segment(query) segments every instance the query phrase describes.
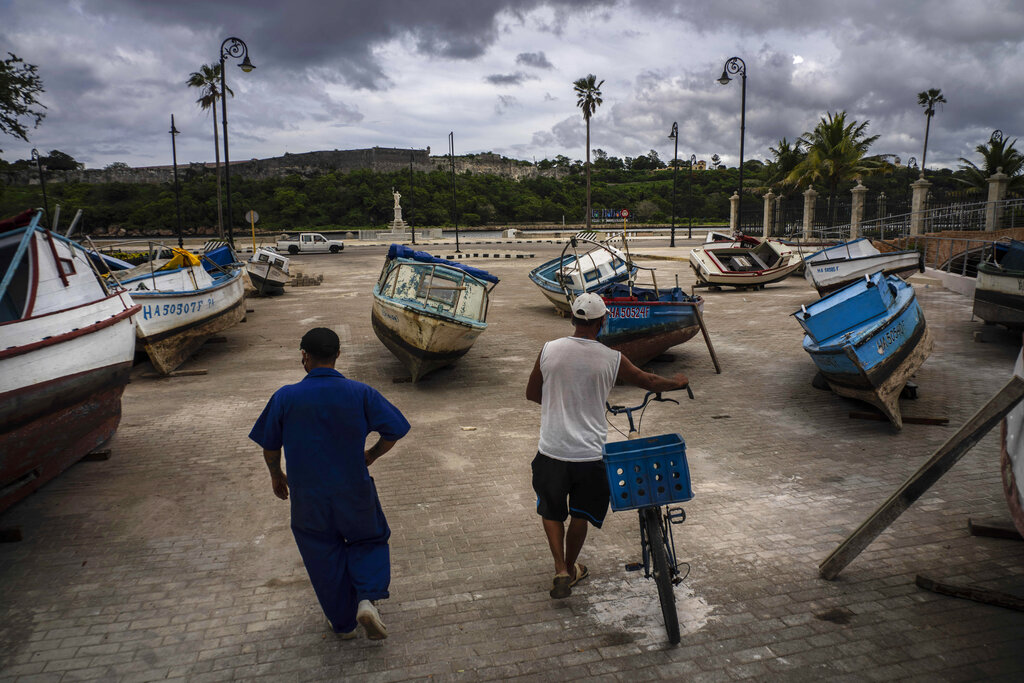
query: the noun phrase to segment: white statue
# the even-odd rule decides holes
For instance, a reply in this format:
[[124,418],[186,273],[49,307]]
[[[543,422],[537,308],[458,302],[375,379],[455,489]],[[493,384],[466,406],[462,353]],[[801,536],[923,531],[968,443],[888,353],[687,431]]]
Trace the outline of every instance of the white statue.
[[393,189],[394,205],[395,210],[401,210],[400,204],[401,194]]

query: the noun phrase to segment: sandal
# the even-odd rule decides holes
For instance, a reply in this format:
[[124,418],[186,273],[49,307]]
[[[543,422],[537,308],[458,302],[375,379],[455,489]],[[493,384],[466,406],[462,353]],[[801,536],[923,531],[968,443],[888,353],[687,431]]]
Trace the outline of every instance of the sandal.
[[554,577],[552,587],[549,592],[549,595],[554,599],[563,599],[569,597],[571,594],[571,580],[568,574],[559,574]]
[[588,577],[589,575],[589,571],[587,567],[581,563],[577,562],[574,564],[575,576],[569,583],[569,587],[575,586],[580,581]]

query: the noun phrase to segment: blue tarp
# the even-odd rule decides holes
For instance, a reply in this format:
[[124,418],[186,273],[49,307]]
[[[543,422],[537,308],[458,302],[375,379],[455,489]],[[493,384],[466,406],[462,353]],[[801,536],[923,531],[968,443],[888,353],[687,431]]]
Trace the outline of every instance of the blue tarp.
[[404,258],[426,263],[432,263],[449,266],[461,270],[478,279],[496,284],[499,282],[499,278],[481,269],[435,257],[426,252],[416,251],[407,246],[393,243],[388,249],[387,259]]

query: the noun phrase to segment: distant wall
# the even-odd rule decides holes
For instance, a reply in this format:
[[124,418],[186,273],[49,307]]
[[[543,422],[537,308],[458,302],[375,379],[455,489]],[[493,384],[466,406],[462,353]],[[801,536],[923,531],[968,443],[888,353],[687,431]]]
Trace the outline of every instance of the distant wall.
[[[429,148],[419,150],[374,147],[369,149],[322,151],[286,155],[279,157],[231,162],[231,175],[256,179],[282,177],[295,174],[308,177],[336,171],[344,173],[362,169],[378,172],[408,171],[411,159],[414,171],[429,172],[440,168],[447,171],[450,167],[448,156],[429,156]],[[139,168],[91,169],[71,171],[46,171],[47,183],[74,182],[99,184],[110,183],[168,183],[173,181],[173,166],[156,166]],[[560,169],[541,170],[529,163],[506,158],[493,154],[481,154],[454,158],[456,171],[503,176],[517,180],[537,176],[559,177],[565,173]],[[35,171],[0,172],[0,182],[9,185],[36,185],[40,182]],[[178,165],[179,178],[215,172],[214,164],[191,163]]]

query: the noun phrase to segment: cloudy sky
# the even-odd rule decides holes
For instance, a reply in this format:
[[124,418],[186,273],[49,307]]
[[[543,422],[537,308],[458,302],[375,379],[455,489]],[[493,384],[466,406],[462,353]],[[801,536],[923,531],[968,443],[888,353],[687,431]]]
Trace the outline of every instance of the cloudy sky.
[[679,157],[719,155],[732,166],[738,161],[741,93],[739,79],[725,87],[716,82],[727,59],[737,55],[747,63],[746,158],[766,158],[779,138],[795,139],[830,111],[844,110],[881,137],[872,151],[921,160],[925,121],[915,93],[940,87],[947,100],[932,120],[927,165],[953,167],[998,128],[1011,138],[1024,133],[1023,90],[1024,2],[1013,0],[459,0],[0,0],[0,53],[11,52],[40,68],[48,116],[26,144],[14,137],[0,137],[4,160],[27,158],[31,148],[58,149],[96,169],[118,160],[136,166],[170,164],[170,115],[176,115],[179,163],[213,160],[212,118],[195,104],[198,92],[184,85],[191,71],[218,59],[221,42],[232,35],[244,39],[257,70],[245,75],[230,61],[226,77],[236,96],[228,101],[231,159],[238,160],[317,150],[379,147],[430,147],[432,154],[444,154],[453,130],[457,154],[490,151],[525,160],[585,156],[585,131],[572,89],[573,81],[592,72],[603,81],[604,102],[592,120],[592,146],[616,156],[637,156],[655,148],[664,160],[672,158],[671,124],[679,121]]

